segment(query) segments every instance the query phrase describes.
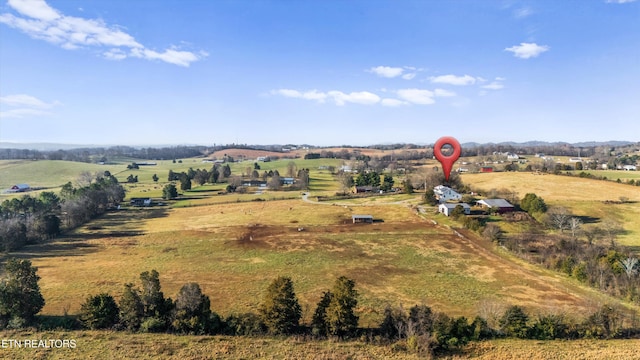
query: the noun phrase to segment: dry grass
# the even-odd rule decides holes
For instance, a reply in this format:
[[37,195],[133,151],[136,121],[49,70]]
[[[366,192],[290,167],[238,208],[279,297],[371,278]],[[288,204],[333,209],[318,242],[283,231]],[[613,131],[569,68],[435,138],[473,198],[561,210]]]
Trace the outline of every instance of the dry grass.
[[[356,280],[361,295],[358,310],[362,326],[377,326],[386,303],[409,305],[424,303],[453,315],[476,316],[480,304],[489,300],[522,305],[533,311],[561,311],[578,316],[594,309],[598,303],[616,301],[583,287],[559,275],[494,252],[493,248],[469,233],[459,238],[448,226],[436,225],[418,216],[408,207],[395,205],[347,206],[324,206],[293,200],[180,208],[135,209],[111,213],[66,237],[49,244],[27,247],[19,255],[31,258],[40,271],[42,292],[47,302],[42,314],[61,315],[65,306],[76,314],[82,301],[89,295],[105,291],[119,297],[125,283],[138,282],[140,272],[155,269],[160,272],[165,295],[173,297],[184,283],[197,282],[210,297],[213,310],[224,315],[236,312],[256,311],[268,282],[279,275],[292,276],[304,310],[304,320],[309,321],[313,310],[323,291],[331,286],[337,276],[346,275]],[[351,223],[351,215],[364,212],[384,221],[370,225]]]
[[[632,246],[640,246],[640,214],[640,187],[632,186],[613,182],[547,174],[543,175],[535,175],[531,173],[516,173],[507,173],[464,174],[462,178],[464,182],[475,188],[481,189],[486,191],[492,189],[506,189],[517,192],[520,199],[527,193],[534,193],[543,198],[548,205],[567,207],[575,216],[583,216],[595,219],[589,224],[585,224],[586,229],[596,226],[602,226],[607,222],[614,222],[620,224],[626,231],[618,238],[621,244]],[[625,197],[630,201],[623,204],[619,202],[619,197]]]
[[[305,341],[293,338],[288,338],[209,336],[184,336],[165,334],[130,334],[122,332],[96,331],[37,332],[23,331],[5,331],[0,333],[2,339],[22,340],[26,339],[45,340],[72,339],[76,340],[76,349],[0,349],[0,356],[17,360],[28,359],[111,359],[117,358],[194,360],[199,359],[357,359],[420,359],[425,357],[387,346],[355,341],[338,342],[329,340],[319,341]],[[467,358],[501,360],[540,359],[578,360],[639,359],[640,340],[611,340],[603,341],[593,340],[557,341],[513,340],[509,339],[471,343],[465,347],[460,355],[444,355],[442,359],[463,359]]]
[[505,188],[516,192],[522,197],[527,193],[535,193],[550,203],[573,201],[595,201],[618,200],[620,196],[625,196],[631,201],[640,201],[640,191],[638,187],[613,182],[550,174],[540,175],[524,172],[506,172],[501,173],[463,174],[461,179],[467,184],[485,190]]

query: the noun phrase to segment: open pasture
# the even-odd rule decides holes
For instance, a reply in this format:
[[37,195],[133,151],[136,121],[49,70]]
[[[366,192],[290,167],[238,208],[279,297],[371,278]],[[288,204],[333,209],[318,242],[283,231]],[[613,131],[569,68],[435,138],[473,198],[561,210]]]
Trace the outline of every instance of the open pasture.
[[[462,180],[473,188],[487,191],[491,189],[506,189],[517,192],[520,199],[527,193],[534,193],[543,198],[548,205],[565,207],[577,216],[587,217],[594,220],[584,226],[602,226],[606,221],[620,224],[625,230],[619,237],[619,243],[636,247],[640,245],[640,213],[640,187],[599,180],[548,174],[542,175],[535,175],[531,173],[509,172],[473,174],[462,174]],[[628,202],[620,203],[621,196],[627,198]]]
[[[476,316],[482,303],[520,304],[533,311],[555,312],[560,311],[579,317],[602,303],[616,301],[561,276],[493,252],[491,245],[483,243],[467,231],[458,235],[447,226],[434,224],[418,215],[407,206],[391,205],[322,205],[306,203],[298,200],[239,203],[170,209],[169,207],[115,211],[51,243],[27,247],[16,255],[30,257],[39,270],[41,289],[47,302],[43,314],[60,315],[65,308],[76,314],[82,301],[90,294],[108,292],[119,298],[125,283],[137,283],[140,272],[158,269],[165,295],[174,297],[185,282],[197,282],[210,297],[213,310],[224,315],[256,310],[269,283],[279,275],[291,276],[302,305],[304,321],[309,321],[322,292],[331,287],[336,277],[345,275],[355,280],[360,296],[358,311],[362,326],[376,326],[381,319],[385,304],[409,306],[422,303],[453,315]],[[372,224],[352,224],[352,214],[372,214],[377,221]]]

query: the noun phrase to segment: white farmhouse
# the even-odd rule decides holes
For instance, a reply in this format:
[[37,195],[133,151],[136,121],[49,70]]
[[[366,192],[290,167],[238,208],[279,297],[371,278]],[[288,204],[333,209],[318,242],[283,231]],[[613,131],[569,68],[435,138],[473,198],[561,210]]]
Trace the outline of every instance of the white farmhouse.
[[452,189],[443,185],[439,185],[433,188],[436,197],[440,203],[444,203],[448,201],[459,201],[462,199],[462,195],[458,193]]

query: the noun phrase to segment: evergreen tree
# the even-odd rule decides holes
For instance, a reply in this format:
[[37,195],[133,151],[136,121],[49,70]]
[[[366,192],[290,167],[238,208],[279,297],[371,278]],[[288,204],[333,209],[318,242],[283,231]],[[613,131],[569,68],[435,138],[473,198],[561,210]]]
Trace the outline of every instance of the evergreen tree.
[[353,335],[358,325],[358,316],[355,315],[354,310],[357,305],[357,297],[358,293],[355,289],[355,282],[347,277],[341,276],[336,281],[333,288],[331,300],[326,311],[326,315],[329,331],[331,335],[346,336]]
[[142,284],[141,298],[143,305],[145,320],[153,319],[157,324],[154,328],[154,330],[159,330],[166,329],[173,306],[171,298],[165,299],[160,285],[159,274],[155,269],[150,272],[146,271],[141,273],[140,277]]
[[329,331],[327,320],[327,309],[331,301],[332,295],[331,291],[325,291],[321,299],[318,303],[312,319],[312,333],[317,336],[326,336]]
[[18,318],[23,320],[28,323],[32,321],[34,317],[44,306],[45,302],[43,297],[40,292],[38,282],[40,278],[37,274],[37,268],[33,267],[29,260],[12,259],[7,260],[4,271],[5,275],[0,282],[0,327],[5,326],[8,321],[14,318]]
[[142,321],[144,314],[144,306],[138,290],[133,288],[133,284],[126,284],[121,298],[119,302],[119,311],[120,309],[119,318],[120,322],[127,330],[134,331],[138,330]]
[[520,306],[514,305],[508,308],[503,315],[499,321],[500,326],[502,331],[508,336],[516,337],[521,338],[526,338],[528,334],[528,328],[527,323],[529,319],[528,315],[525,312]]
[[274,280],[269,286],[259,311],[265,324],[271,333],[276,334],[288,334],[293,332],[298,328],[301,315],[301,308],[293,288],[293,283],[290,278],[281,276]]
[[98,295],[88,297],[81,307],[80,316],[80,320],[84,326],[90,329],[99,329],[110,328],[118,322],[118,316],[119,310],[115,300],[112,296],[106,293],[103,293]]
[[203,294],[197,283],[187,283],[181,288],[175,302],[175,310],[172,323],[172,327],[178,332],[194,334],[203,334],[208,332],[211,314],[209,297]]
[[171,183],[164,186],[163,191],[163,196],[162,194],[163,199],[167,200],[176,198],[178,195],[177,190],[174,184]]

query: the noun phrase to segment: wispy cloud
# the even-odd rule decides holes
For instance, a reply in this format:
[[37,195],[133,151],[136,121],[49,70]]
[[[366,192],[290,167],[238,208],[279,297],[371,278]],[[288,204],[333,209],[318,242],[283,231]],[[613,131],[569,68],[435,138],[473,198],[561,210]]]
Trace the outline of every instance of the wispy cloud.
[[460,86],[472,85],[476,83],[477,79],[469,75],[459,76],[450,74],[448,75],[443,75],[435,77],[431,77],[429,78],[432,83],[436,83],[453,85]]
[[408,102],[397,99],[389,98],[385,98],[381,100],[381,105],[389,107],[395,107],[399,106],[408,105]]
[[403,74],[404,70],[403,68],[399,67],[377,66],[378,67],[373,67],[368,70],[370,72],[375,74],[380,77],[391,78],[397,77]]
[[421,105],[430,105],[435,103],[435,98],[440,97],[453,97],[458,95],[454,92],[442,89],[429,90],[425,89],[408,88],[391,91],[389,93],[395,93],[397,97],[396,99],[388,97],[382,98],[373,92],[365,91],[345,93],[341,91],[335,90],[324,92],[320,92],[316,90],[306,91],[300,91],[292,89],[278,89],[269,91],[271,95],[277,95],[289,98],[295,98],[315,101],[319,103],[330,101],[339,106],[343,106],[349,103],[364,105],[379,105],[392,107],[412,104]]
[[532,8],[526,6],[514,10],[513,12],[513,16],[517,19],[522,19],[531,16],[534,12]]
[[608,0],[605,2],[610,3],[614,3],[618,4],[631,3],[636,1],[638,0]]
[[60,102],[56,101],[48,103],[30,95],[22,94],[18,94],[14,95],[11,95],[0,97],[0,105],[4,105],[13,108],[6,111],[0,112],[0,118],[24,118],[34,116],[48,116],[53,114],[49,110],[56,106],[60,105]]
[[496,81],[495,81],[481,87],[484,89],[493,90],[499,90],[504,88],[504,85]]
[[526,59],[536,57],[545,52],[549,50],[549,46],[543,45],[539,45],[535,43],[524,43],[524,42],[514,46],[507,48],[505,48],[504,51],[508,51],[513,53],[515,57]]
[[429,90],[412,88],[410,89],[402,89],[397,91],[397,96],[401,99],[414,104],[426,105],[435,104],[434,96],[435,98],[435,93]]
[[291,89],[277,89],[270,92],[274,95],[279,95],[290,98],[296,98],[316,101],[320,103],[324,103],[328,99],[333,101],[336,105],[343,106],[347,103],[351,103],[367,105],[375,104],[381,101],[381,98],[377,95],[368,91],[345,93],[341,91],[334,90],[326,92],[320,92],[314,90],[303,92]]
[[69,50],[90,47],[107,49],[101,54],[106,58],[113,60],[121,60],[131,57],[141,58],[149,60],[158,60],[177,65],[187,67],[193,62],[200,60],[209,55],[205,52],[196,53],[171,47],[163,51],[157,51],[149,49],[135,40],[133,36],[123,31],[117,26],[106,24],[102,19],[88,19],[65,15],[50,6],[43,0],[9,0],[8,5],[18,14],[4,13],[0,14],[0,22],[17,29],[36,39],[43,40]]
[[398,67],[382,66],[378,66],[365,70],[366,71],[372,73],[380,77],[387,78],[393,78],[400,77],[405,80],[410,80],[416,77],[418,71],[422,71],[422,69],[417,69],[416,67],[408,66]]
[[373,93],[365,91],[359,92],[344,93],[340,91],[329,91],[327,95],[331,96],[337,105],[342,106],[348,103],[346,102],[367,105],[377,104],[381,100],[379,96]]

